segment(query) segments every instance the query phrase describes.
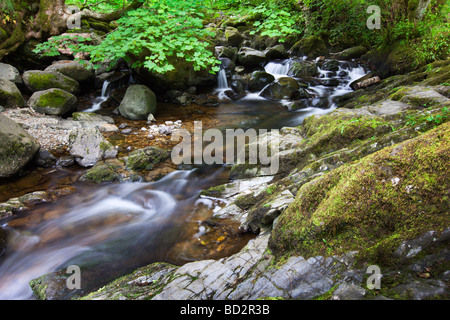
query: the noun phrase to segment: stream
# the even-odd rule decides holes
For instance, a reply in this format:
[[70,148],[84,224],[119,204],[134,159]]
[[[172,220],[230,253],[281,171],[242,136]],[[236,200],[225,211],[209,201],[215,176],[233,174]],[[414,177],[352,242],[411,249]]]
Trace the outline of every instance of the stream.
[[[8,233],[8,244],[6,252],[0,259],[0,300],[34,299],[29,281],[50,272],[72,265],[79,265],[82,271],[82,284],[84,293],[97,288],[111,280],[152,262],[163,261],[179,265],[192,261],[204,259],[217,259],[238,252],[254,235],[240,233],[238,222],[211,218],[215,211],[226,205],[223,200],[199,197],[200,192],[210,187],[229,182],[228,177],[229,167],[216,165],[180,167],[154,182],[114,183],[98,185],[79,182],[72,182],[77,191],[52,203],[41,204],[28,211],[19,213],[7,221],[0,221],[0,226]],[[250,93],[235,102],[224,95],[229,86],[223,72],[218,74],[218,86],[214,91],[222,101],[217,107],[209,108],[206,116],[215,120],[219,129],[232,128],[278,129],[287,126],[299,126],[306,117],[330,112],[336,108],[332,99],[352,91],[349,84],[368,73],[363,67],[347,62],[341,62],[339,71],[331,73],[321,69],[316,82],[307,89],[313,96],[305,109],[289,111],[290,102],[265,99],[257,93]],[[287,75],[289,60],[269,62],[264,69],[278,78]],[[105,83],[100,97],[96,97],[87,111],[93,112],[100,111],[102,103],[108,99],[108,84]],[[49,175],[55,175],[60,181],[74,175],[79,176],[79,171],[66,169],[65,174],[54,170]],[[338,79],[338,85],[328,86],[321,84],[328,79]],[[183,122],[192,120],[182,118]],[[165,117],[160,114],[157,118]]]

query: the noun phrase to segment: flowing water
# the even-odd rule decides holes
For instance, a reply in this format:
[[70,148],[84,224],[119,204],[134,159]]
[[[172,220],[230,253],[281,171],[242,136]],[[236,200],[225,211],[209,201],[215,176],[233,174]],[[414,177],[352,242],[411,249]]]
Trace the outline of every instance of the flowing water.
[[[228,167],[212,165],[180,168],[157,181],[145,183],[115,183],[99,185],[78,182],[74,184],[76,192],[53,203],[40,205],[28,212],[21,213],[6,221],[0,221],[0,225],[8,234],[7,252],[0,259],[0,299],[33,299],[29,281],[44,274],[75,264],[82,268],[83,290],[88,291],[104,285],[107,281],[147,264],[158,261],[165,261],[180,265],[189,261],[225,257],[241,249],[254,235],[240,234],[237,222],[211,218],[214,212],[226,204],[220,199],[203,198],[199,196],[200,191],[210,187],[228,182]],[[290,101],[274,101],[263,98],[257,93],[249,93],[238,101],[228,100],[209,110],[207,116],[217,121],[219,129],[234,128],[276,129],[286,126],[297,126],[307,117],[314,114],[324,114],[335,109],[334,98],[351,91],[349,84],[366,73],[364,68],[341,62],[340,71],[333,73],[321,70],[317,81],[310,85],[308,90],[313,96],[303,110],[289,111]],[[285,76],[288,72],[289,60],[270,62],[265,69],[276,77]],[[228,91],[228,82],[223,68],[218,74],[218,92]],[[105,82],[101,96],[94,103],[91,112],[101,108],[102,99],[107,99],[109,83]],[[334,86],[324,85],[324,81],[337,78],[338,84]]]

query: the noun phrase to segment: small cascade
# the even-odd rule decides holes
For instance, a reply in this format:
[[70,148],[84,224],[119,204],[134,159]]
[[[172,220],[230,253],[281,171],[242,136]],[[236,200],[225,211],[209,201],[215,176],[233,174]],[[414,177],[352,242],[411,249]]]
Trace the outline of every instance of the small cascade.
[[227,78],[226,71],[222,66],[219,71],[217,81],[218,83],[216,91],[220,100],[227,100],[229,99],[227,95],[224,93],[228,90],[232,90],[231,89],[229,86]]
[[270,74],[274,76],[275,78],[279,78],[285,76],[287,76],[290,68],[290,60],[284,60],[280,62],[269,62],[265,67],[265,71]]
[[107,80],[103,81],[102,90],[101,96],[96,98],[94,101],[93,105],[88,109],[83,112],[93,112],[97,111],[101,109],[101,104],[106,101],[109,97],[110,89],[110,85],[111,83]]
[[221,68],[218,74],[218,88],[219,90],[224,89],[229,89],[226,73],[226,72],[224,68]]

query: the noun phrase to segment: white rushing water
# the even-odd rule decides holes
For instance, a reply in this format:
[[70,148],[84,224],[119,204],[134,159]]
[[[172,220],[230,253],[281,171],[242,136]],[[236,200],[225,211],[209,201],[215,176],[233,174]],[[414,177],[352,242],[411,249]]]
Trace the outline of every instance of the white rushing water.
[[110,82],[106,80],[103,82],[101,96],[96,98],[92,106],[88,109],[83,112],[94,112],[100,110],[101,108],[102,103],[106,101],[109,97],[109,88]]
[[[167,252],[181,231],[178,231],[186,220],[182,215],[190,214],[191,210],[202,204],[197,201],[199,192],[216,180],[224,169],[220,169],[201,173],[198,169],[175,171],[153,183],[122,183],[94,189],[86,194],[75,194],[61,201],[49,210],[47,208],[42,214],[52,212],[56,217],[43,219],[37,226],[32,226],[24,230],[13,228],[6,223],[1,227],[8,232],[8,251],[0,262],[0,300],[17,300],[32,299],[32,293],[28,282],[38,277],[71,264],[82,264],[86,264],[102,273],[111,268],[112,274],[120,275],[120,271],[114,271],[118,264],[131,265],[131,261],[142,259],[150,261],[159,254]],[[87,286],[90,280],[83,277],[83,286]],[[34,211],[35,216],[41,214]]]

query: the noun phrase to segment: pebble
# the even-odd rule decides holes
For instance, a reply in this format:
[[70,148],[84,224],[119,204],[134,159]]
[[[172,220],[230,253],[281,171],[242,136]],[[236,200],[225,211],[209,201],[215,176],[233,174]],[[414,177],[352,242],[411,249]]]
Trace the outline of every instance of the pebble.
[[121,129],[123,129],[127,127],[129,125],[127,123],[124,123],[120,124],[118,128]]
[[121,131],[122,134],[126,134],[127,135],[131,133],[132,131],[132,129],[128,128],[130,129],[125,129]]
[[150,140],[154,140],[155,138],[156,137],[152,134],[150,134],[146,137]]

